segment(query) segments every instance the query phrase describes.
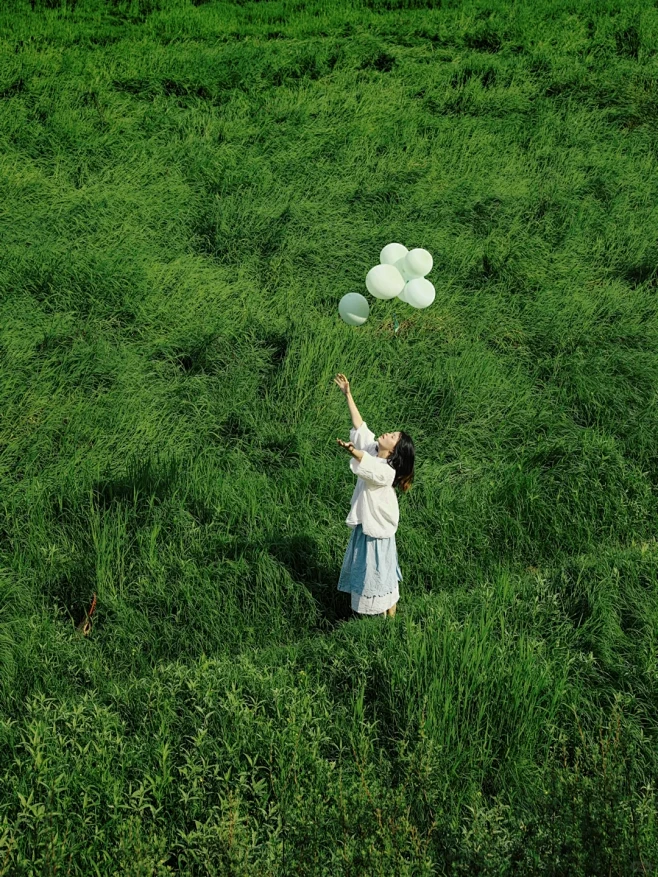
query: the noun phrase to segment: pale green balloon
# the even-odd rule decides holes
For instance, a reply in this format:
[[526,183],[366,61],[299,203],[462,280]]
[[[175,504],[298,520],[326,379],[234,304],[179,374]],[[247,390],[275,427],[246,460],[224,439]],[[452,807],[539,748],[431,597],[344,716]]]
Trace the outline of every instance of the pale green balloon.
[[390,243],[383,248],[380,253],[380,263],[395,265],[399,260],[404,258],[407,254],[408,250],[404,245],[397,243]]
[[433,260],[431,255],[427,250],[420,248],[416,248],[409,251],[405,257],[405,270],[409,279],[426,276],[432,269],[433,265]]
[[395,266],[403,278],[405,283],[413,278],[414,275],[409,274],[406,265],[406,257],[403,257],[395,263]]
[[373,267],[368,273],[366,280],[366,286],[368,290],[375,298],[387,300],[395,297],[403,290],[405,281],[395,266],[386,264],[380,264]]
[[422,309],[427,307],[432,304],[435,298],[435,289],[432,283],[423,277],[419,277],[408,281],[404,288],[405,302],[418,309]]
[[369,313],[369,304],[366,298],[362,295],[358,293],[348,293],[343,296],[340,301],[338,307],[339,314],[346,324],[352,326],[358,326],[363,324],[367,320]]

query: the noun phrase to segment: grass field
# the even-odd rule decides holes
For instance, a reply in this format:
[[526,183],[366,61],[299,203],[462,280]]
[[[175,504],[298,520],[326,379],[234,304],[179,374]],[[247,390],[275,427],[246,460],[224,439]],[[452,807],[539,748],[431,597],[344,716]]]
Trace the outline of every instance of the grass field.
[[[560,875],[658,875],[658,315],[658,9],[651,3],[550,0],[542,3],[367,0],[232,2],[166,0],[4,0],[0,19],[0,877],[59,875]],[[359,411],[375,434],[404,428],[416,442],[415,482],[400,499],[401,601],[395,619],[351,620],[336,586],[350,530],[344,524],[355,479],[335,438],[348,439],[350,416],[333,376],[346,373]],[[372,298],[368,323],[351,329],[337,315],[341,296],[365,289],[365,276],[390,240],[433,253],[436,301],[425,311]],[[97,595],[90,635],[76,630]]]

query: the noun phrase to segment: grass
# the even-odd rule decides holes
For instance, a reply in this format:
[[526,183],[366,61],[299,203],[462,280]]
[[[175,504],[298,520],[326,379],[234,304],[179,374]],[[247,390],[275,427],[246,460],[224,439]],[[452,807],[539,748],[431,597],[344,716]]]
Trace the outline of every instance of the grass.
[[[436,3],[414,0],[207,2],[180,0],[10,0],[0,13],[0,807],[0,875],[253,875],[658,874],[657,703],[658,268],[656,46],[658,14],[650,2]],[[402,598],[396,619],[352,621],[335,587],[349,533],[344,523],[354,479],[334,442],[350,428],[347,405],[331,379],[344,371],[364,419],[375,432],[404,429],[414,437],[417,459],[414,488],[399,498]],[[360,290],[383,245],[394,240],[431,250],[436,300],[426,311],[374,300],[365,326],[349,328],[337,316],[341,295]],[[90,636],[75,631],[98,595]]]

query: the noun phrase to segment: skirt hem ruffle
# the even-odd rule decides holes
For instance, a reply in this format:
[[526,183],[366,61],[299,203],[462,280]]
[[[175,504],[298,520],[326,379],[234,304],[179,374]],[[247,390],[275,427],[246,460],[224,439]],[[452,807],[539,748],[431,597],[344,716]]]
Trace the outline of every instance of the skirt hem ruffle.
[[351,610],[361,615],[379,615],[385,612],[399,601],[399,590],[396,588],[388,594],[371,597],[365,597],[355,592],[351,592]]

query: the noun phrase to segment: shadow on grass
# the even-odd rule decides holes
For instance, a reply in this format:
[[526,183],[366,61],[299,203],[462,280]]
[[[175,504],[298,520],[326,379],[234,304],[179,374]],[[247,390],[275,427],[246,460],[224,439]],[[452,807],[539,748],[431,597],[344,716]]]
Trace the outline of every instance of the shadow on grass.
[[300,582],[310,592],[320,609],[326,625],[332,627],[343,621],[349,620],[352,616],[349,596],[338,591],[337,587],[340,570],[333,565],[328,565],[322,562],[317,544],[312,538],[303,535],[279,539],[268,544],[268,552],[287,569],[294,580]]
[[233,541],[227,554],[235,559],[243,556],[249,563],[261,551],[265,549],[273,559],[285,567],[293,581],[305,589],[312,597],[319,610],[319,620],[312,626],[324,631],[330,629],[352,617],[349,595],[338,592],[337,587],[340,569],[321,561],[317,542],[307,535],[275,538],[256,543],[238,539]]
[[95,569],[92,564],[84,562],[78,562],[70,568],[64,571],[52,581],[45,583],[42,589],[43,596],[57,609],[61,619],[77,628],[84,619],[93,599],[93,594],[97,590]]

